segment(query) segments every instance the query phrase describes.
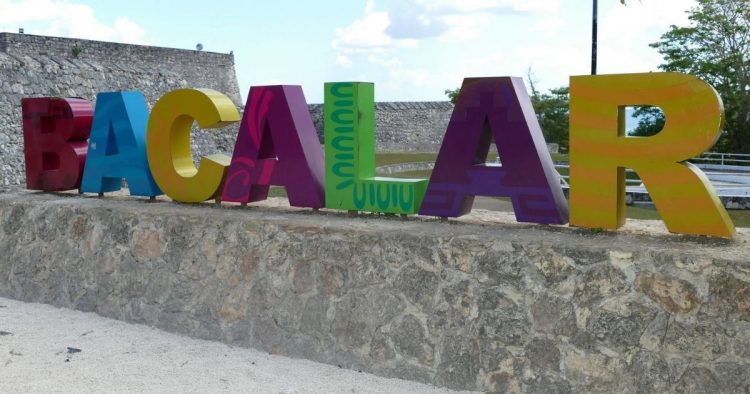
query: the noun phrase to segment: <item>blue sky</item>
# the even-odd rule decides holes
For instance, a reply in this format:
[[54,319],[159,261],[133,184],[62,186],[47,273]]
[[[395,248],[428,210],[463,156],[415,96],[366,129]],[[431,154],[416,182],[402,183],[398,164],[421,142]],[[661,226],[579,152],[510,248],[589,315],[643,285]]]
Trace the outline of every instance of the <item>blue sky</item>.
[[[200,42],[207,51],[234,52],[240,88],[244,96],[251,85],[278,84],[297,84],[303,86],[308,103],[322,102],[323,82],[350,80],[375,81],[377,101],[445,100],[443,90],[459,86],[463,77],[512,75],[526,77],[531,68],[538,89],[546,89],[566,84],[568,76],[589,73],[590,64],[590,36],[591,0],[476,0],[260,1],[130,0],[126,1],[60,0],[0,0],[0,31],[16,32],[20,26],[29,34],[44,34],[192,49]],[[600,0],[600,73],[643,72],[656,70],[661,58],[648,44],[656,40],[673,24],[686,24],[685,11],[694,5],[694,0],[631,0],[627,6],[620,5],[618,0]]]

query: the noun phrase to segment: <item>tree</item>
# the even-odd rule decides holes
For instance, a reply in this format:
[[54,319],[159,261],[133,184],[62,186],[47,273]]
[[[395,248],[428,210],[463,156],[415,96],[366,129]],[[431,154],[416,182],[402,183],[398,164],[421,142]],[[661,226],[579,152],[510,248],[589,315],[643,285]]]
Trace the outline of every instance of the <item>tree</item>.
[[712,85],[722,97],[725,109],[724,131],[715,149],[722,151],[750,154],[750,0],[697,0],[697,6],[689,11],[689,26],[683,27],[671,26],[669,31],[662,36],[659,42],[650,44],[664,56],[664,63],[659,66],[661,70],[680,72],[696,75]]
[[664,114],[658,107],[648,106],[639,106],[635,108],[633,115],[638,118],[638,124],[635,129],[629,132],[628,136],[646,137],[655,135],[664,128],[665,120]]
[[449,99],[451,103],[456,104],[457,99],[460,91],[460,87],[455,89],[446,89],[444,92]]
[[540,125],[547,143],[557,143],[563,150],[567,150],[569,145],[568,141],[569,121],[569,87],[561,87],[550,89],[549,93],[543,94],[537,90],[533,74],[530,68],[527,73],[527,77],[531,92],[530,97]]

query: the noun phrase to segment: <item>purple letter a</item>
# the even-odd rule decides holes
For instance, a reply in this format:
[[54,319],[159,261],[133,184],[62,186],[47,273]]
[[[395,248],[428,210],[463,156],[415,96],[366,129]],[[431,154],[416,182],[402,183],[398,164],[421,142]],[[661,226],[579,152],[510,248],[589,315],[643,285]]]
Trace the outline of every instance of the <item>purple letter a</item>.
[[[554,167],[532,105],[521,78],[513,77],[492,78],[465,78],[419,213],[423,215],[446,217],[457,217],[470,212],[475,195],[511,197],[517,221],[550,224],[563,224],[568,222],[568,206],[560,185],[559,176]],[[496,141],[502,165],[485,164],[492,138]]]
[[325,170],[322,150],[300,86],[271,86],[251,87],[222,195],[222,200],[243,203],[266,200],[270,185],[286,187],[290,205],[300,207],[320,208],[324,206],[324,178]]

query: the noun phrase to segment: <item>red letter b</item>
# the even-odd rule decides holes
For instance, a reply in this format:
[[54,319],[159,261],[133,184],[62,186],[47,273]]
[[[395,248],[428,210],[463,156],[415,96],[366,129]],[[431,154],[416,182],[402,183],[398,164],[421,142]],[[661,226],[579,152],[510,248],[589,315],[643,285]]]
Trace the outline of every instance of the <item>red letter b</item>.
[[22,100],[24,143],[27,188],[33,190],[60,191],[79,188],[87,150],[87,141],[92,125],[93,110],[88,100],[77,98],[28,98]]

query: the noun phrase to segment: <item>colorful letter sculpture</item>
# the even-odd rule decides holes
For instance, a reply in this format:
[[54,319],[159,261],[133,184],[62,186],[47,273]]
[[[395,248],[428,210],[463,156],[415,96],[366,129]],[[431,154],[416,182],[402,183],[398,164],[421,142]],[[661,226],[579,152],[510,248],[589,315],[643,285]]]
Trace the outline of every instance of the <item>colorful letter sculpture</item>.
[[322,208],[325,203],[324,177],[325,173],[323,154],[316,132],[301,86],[268,86],[251,88],[236,142],[234,152],[222,195],[222,200],[243,203],[266,200],[270,185],[285,187],[291,205],[299,207]]
[[[693,76],[673,72],[570,77],[570,212],[523,80],[517,77],[465,78],[430,180],[375,177],[375,113],[373,83],[345,82],[325,83],[325,159],[301,87],[288,85],[251,87],[232,158],[219,154],[201,158],[200,170],[194,165],[189,138],[194,120],[202,128],[219,128],[241,120],[236,107],[228,97],[210,89],[180,89],[165,94],[154,106],[150,116],[143,95],[138,92],[100,93],[95,116],[88,101],[78,98],[30,98],[22,100],[27,189],[57,191],[79,188],[83,192],[103,193],[120,189],[123,178],[127,180],[132,195],[153,196],[164,193],[177,202],[195,203],[211,199],[245,203],[267,199],[270,186],[285,186],[291,206],[400,214],[457,217],[470,212],[476,196],[511,197],[517,221],[547,224],[571,224],[578,227],[616,229],[625,223],[625,168],[637,171],[668,228],[673,233],[733,237],[735,227],[704,173],[685,161],[709,149],[719,138],[724,106],[714,88]],[[653,137],[627,137],[625,130],[626,106],[660,106],[667,120],[663,130]],[[493,139],[500,155],[502,165],[486,162]]]
[[404,179],[375,177],[375,148],[374,87],[373,83],[343,82],[341,83],[325,83],[325,124],[324,129],[325,137],[326,191],[325,195],[326,207],[335,209],[404,214],[414,214],[418,212],[427,184],[427,179]]
[[[517,221],[554,224],[565,224],[568,219],[568,207],[560,183],[559,176],[554,167],[530,100],[521,79],[516,77],[501,77],[497,78],[473,78],[465,79],[441,147],[420,212],[423,216],[458,217],[471,211],[475,195],[511,197]],[[503,165],[485,164],[493,136]]]
[[[684,161],[700,154],[711,147],[718,139],[723,115],[723,106],[720,98],[712,87],[693,76],[674,73],[649,73],[643,74],[588,76],[571,77],[570,128],[570,200],[572,212],[571,224],[580,227],[615,229],[625,223],[625,167],[637,171],[669,231],[677,233],[731,237],[735,232],[733,224],[704,174],[696,167]],[[660,107],[665,114],[666,122],[664,129],[653,137],[625,137],[624,107],[634,105],[651,105]]]
[[199,171],[193,163],[190,145],[190,133],[193,120],[197,121],[201,128],[219,128],[241,120],[238,111],[229,98],[218,92],[208,89],[178,89],[165,94],[154,106],[148,122],[147,141],[147,156],[154,179],[161,190],[173,200],[181,202],[200,202],[216,197],[220,191],[231,159],[225,155],[219,154],[202,157]]
[[146,130],[148,119],[148,108],[142,92],[110,92],[98,94],[88,151],[81,187],[81,192],[102,193],[120,190],[123,177],[127,180],[130,194],[140,196],[154,196],[162,194],[152,177],[146,154]]
[[22,100],[24,144],[27,188],[32,190],[59,191],[74,189],[79,187],[87,151],[87,140],[91,127],[93,111],[89,101],[78,98],[27,98]]

